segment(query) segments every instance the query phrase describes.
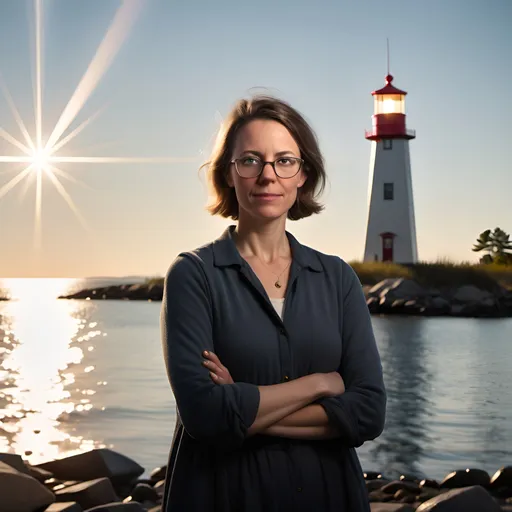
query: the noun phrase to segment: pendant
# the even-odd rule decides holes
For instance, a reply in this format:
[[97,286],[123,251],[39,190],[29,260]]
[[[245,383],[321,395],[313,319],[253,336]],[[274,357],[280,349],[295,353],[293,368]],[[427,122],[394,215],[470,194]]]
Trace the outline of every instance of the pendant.
[[281,285],[278,279],[274,284],[276,288],[281,288]]

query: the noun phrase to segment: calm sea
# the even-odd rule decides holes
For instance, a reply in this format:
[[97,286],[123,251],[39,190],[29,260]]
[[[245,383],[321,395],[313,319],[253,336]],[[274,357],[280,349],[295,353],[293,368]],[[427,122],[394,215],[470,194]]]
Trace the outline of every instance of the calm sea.
[[[34,463],[100,446],[109,447],[135,459],[149,471],[166,463],[175,420],[174,402],[164,369],[159,334],[159,303],[115,301],[60,301],[55,298],[65,290],[108,284],[103,280],[14,279],[1,281],[0,286],[18,299],[0,303],[0,452],[16,452]],[[471,319],[394,317],[384,318],[373,317],[373,321],[383,363],[388,394],[388,411],[385,431],[378,440],[366,444],[358,450],[364,470],[378,469],[390,475],[403,472],[440,478],[455,468],[479,467],[491,472],[505,464],[512,464],[512,319]]]

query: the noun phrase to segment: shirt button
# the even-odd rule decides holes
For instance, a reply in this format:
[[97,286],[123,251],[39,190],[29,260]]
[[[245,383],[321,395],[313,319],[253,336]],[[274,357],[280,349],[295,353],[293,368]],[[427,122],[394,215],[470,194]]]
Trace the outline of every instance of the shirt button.
[[302,487],[298,487],[297,490],[297,492],[302,492]]

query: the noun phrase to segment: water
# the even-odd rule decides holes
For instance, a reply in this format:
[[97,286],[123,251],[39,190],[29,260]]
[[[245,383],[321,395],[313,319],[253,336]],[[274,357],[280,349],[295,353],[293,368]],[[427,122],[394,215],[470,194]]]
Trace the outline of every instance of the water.
[[[110,447],[135,459],[148,470],[166,463],[175,421],[174,402],[168,383],[161,352],[159,325],[160,303],[115,301],[59,301],[54,298],[63,291],[83,286],[105,284],[97,280],[86,283],[69,280],[4,280],[3,287],[20,300],[0,303],[0,451],[17,452],[33,463],[102,446]],[[512,391],[509,378],[512,359],[512,319],[474,319],[395,317],[372,317],[382,359],[388,395],[388,411],[385,431],[378,440],[366,444],[358,450],[364,470],[378,469],[389,475],[404,472],[441,478],[454,468],[479,467],[493,473],[499,466],[512,463]]]

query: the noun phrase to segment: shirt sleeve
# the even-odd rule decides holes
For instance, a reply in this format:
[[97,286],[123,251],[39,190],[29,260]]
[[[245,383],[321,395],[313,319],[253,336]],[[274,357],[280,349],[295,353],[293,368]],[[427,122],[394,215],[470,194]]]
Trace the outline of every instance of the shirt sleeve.
[[208,369],[204,367],[202,353],[206,350],[214,352],[213,333],[213,315],[211,297],[202,260],[192,253],[180,254],[171,266],[165,278],[161,315],[161,331],[163,348],[167,372],[179,413],[185,429],[190,436],[200,441],[229,449],[240,446],[246,437],[248,429],[254,421],[258,410],[260,397],[258,387],[252,384],[240,382],[228,385],[217,385],[212,382]]
[[339,371],[345,383],[345,393],[335,397],[322,398],[319,402],[324,408],[330,422],[338,428],[341,437],[350,447],[359,447],[366,441],[374,439],[380,435],[384,427],[386,404],[386,394],[383,378],[382,366],[375,339],[369,311],[359,279],[353,269],[342,260],[342,269],[340,293],[342,302],[341,318],[342,346],[342,357]]

